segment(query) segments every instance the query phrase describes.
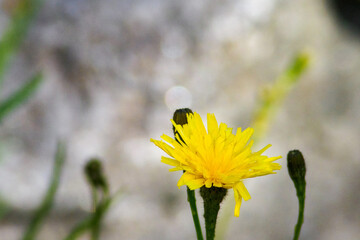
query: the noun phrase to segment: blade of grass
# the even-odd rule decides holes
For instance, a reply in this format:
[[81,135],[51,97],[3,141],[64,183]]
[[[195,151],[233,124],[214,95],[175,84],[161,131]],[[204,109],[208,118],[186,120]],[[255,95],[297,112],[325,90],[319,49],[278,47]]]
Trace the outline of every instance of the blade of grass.
[[97,207],[94,213],[91,214],[83,220],[76,225],[71,231],[64,239],[65,240],[74,240],[78,238],[84,234],[88,231],[91,233],[91,238],[92,240],[96,240],[100,238],[101,223],[105,215],[109,209],[112,203],[120,196],[121,192],[120,189],[119,191],[115,193],[112,197],[108,197],[100,202]]
[[37,73],[28,81],[10,96],[2,102],[0,104],[0,123],[1,123],[5,116],[6,116],[27,100],[30,96],[31,97],[38,88],[42,82],[43,79],[41,74]]
[[33,20],[43,1],[44,0],[22,0],[19,5],[14,14],[8,27],[0,41],[0,87],[1,87],[3,80],[5,72],[8,68],[8,65],[13,55],[17,51],[26,35],[30,24],[32,20]]
[[61,174],[65,160],[66,151],[64,143],[59,142],[57,146],[57,150],[55,155],[55,159],[51,181],[49,187],[45,196],[42,202],[38,208],[35,212],[25,233],[22,240],[32,240],[36,239],[36,236],[45,218],[51,210],[59,184]]
[[255,112],[252,125],[255,130],[253,136],[254,142],[258,142],[267,134],[268,128],[273,118],[277,112],[280,108],[284,100],[294,85],[308,68],[309,67],[310,57],[307,53],[298,53],[294,58],[291,63],[281,76],[275,81],[273,85],[266,89],[260,97],[260,105]]
[[5,201],[2,197],[1,195],[0,197],[0,220],[7,214],[10,209],[9,203]]
[[91,215],[89,216],[77,224],[64,239],[65,240],[74,240],[78,238],[84,234],[87,231],[92,228],[91,227],[93,222],[93,215]]
[[[9,212],[11,207],[9,202],[7,201],[6,200],[0,192],[0,221]],[[3,142],[1,140],[0,143],[0,164],[2,163],[3,159],[3,152],[6,147],[3,146]]]

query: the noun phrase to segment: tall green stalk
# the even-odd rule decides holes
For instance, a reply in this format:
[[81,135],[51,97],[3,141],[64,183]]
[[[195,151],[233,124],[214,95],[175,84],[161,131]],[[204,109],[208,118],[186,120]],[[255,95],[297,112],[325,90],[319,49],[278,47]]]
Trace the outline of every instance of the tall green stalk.
[[298,240],[300,235],[302,225],[304,220],[304,216],[305,200],[305,192],[303,196],[299,196],[298,194],[299,206],[299,210],[297,223],[295,227],[293,240]]
[[196,203],[195,192],[194,190],[190,190],[187,186],[187,194],[188,198],[187,198],[190,205],[192,215],[194,224],[196,230],[197,238],[199,240],[203,240],[203,237],[201,227],[199,220],[197,208]]

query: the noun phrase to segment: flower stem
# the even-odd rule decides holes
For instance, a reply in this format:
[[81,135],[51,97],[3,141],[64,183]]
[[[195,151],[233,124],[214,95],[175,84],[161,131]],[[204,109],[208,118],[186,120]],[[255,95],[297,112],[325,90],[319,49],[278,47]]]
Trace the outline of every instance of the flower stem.
[[220,204],[224,198],[227,192],[227,189],[215,187],[207,188],[204,186],[200,189],[200,193],[204,200],[204,216],[205,220],[206,236],[206,240],[213,240],[215,237],[216,222],[218,213],[220,208]]
[[298,240],[300,235],[301,229],[304,220],[304,216],[305,198],[305,188],[304,191],[298,191],[297,195],[299,203],[299,210],[297,223],[295,227],[294,235],[293,240]]
[[190,190],[187,186],[187,194],[188,198],[187,199],[190,205],[192,215],[194,224],[196,231],[197,236],[197,240],[203,240],[203,237],[201,228],[198,215],[196,203],[195,192],[194,190]]

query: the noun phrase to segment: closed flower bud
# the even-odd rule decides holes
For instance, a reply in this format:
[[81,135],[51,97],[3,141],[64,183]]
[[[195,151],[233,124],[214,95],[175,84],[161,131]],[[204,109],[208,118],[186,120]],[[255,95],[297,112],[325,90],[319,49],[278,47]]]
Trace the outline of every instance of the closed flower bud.
[[188,108],[181,108],[183,109],[178,109],[174,112],[173,119],[176,124],[183,125],[188,123],[187,116],[187,114],[193,114],[192,110]]
[[306,167],[304,158],[302,154],[299,150],[291,150],[293,151],[289,151],[288,156],[287,154],[288,171],[291,178],[294,183],[296,189],[298,194],[302,195],[305,190],[306,181],[305,180],[306,171]]
[[[181,125],[181,126],[188,123],[188,118],[187,120],[188,114],[193,114],[192,110],[188,108],[183,108],[181,109],[177,109],[174,113],[173,117],[173,121],[177,124]],[[174,124],[173,126],[173,130],[175,138],[179,143],[184,142],[184,141],[179,134],[175,128]]]
[[288,168],[289,174],[293,181],[294,181],[298,179],[305,179],[306,169],[305,161],[302,154],[299,150],[291,150],[293,151],[289,151],[287,158],[288,164]]
[[104,175],[101,163],[98,159],[94,158],[87,163],[84,169],[86,175],[88,180],[92,187],[101,189],[105,192],[107,192],[108,188],[108,185]]

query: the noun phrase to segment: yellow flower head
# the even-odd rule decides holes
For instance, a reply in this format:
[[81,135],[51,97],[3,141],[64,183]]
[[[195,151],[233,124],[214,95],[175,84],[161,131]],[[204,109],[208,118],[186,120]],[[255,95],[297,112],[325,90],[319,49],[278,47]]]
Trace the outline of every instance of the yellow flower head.
[[248,128],[242,132],[240,127],[238,128],[235,136],[232,132],[232,128],[228,128],[224,123],[218,124],[214,114],[207,114],[207,132],[199,114],[187,114],[188,124],[180,125],[171,120],[178,134],[176,134],[176,140],[164,134],[160,137],[167,142],[151,139],[152,142],[167,153],[171,158],[163,156],[161,162],[175,167],[169,170],[172,171],[183,170],[184,172],[177,184],[179,188],[183,185],[187,185],[192,190],[197,189],[205,185],[208,188],[213,187],[220,187],[228,189],[233,188],[236,203],[234,213],[235,216],[239,216],[242,197],[245,201],[250,199],[251,197],[242,181],[244,179],[276,173],[274,170],[281,170],[280,164],[273,162],[282,157],[269,157],[260,155],[271,146],[270,144],[257,152],[252,152],[251,148],[253,144],[253,140],[249,140],[253,133],[253,128]]

